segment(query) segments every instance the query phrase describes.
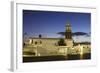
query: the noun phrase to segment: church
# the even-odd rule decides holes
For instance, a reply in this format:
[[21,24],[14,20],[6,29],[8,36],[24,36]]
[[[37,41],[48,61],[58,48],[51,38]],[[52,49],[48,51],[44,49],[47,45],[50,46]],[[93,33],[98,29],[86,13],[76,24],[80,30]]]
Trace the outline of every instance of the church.
[[[29,38],[27,42],[23,42],[28,46],[23,46],[23,52],[33,52],[31,53],[35,52],[35,56],[46,56],[57,55],[61,55],[74,54],[78,54],[82,53],[80,54],[86,53],[90,53],[91,51],[91,45],[89,44],[81,44],[81,46],[78,42],[77,44],[79,44],[75,46],[74,43],[72,36],[72,34],[71,25],[69,24],[67,24],[65,28],[66,28],[65,31],[65,33],[64,38],[46,38],[48,37],[44,38],[41,36],[35,38],[31,37]],[[63,39],[63,43],[62,45],[61,39]],[[24,53],[23,56],[26,56]],[[60,45],[59,43],[60,41]]]
[[[29,40],[29,42],[27,43],[34,45],[38,45],[39,46],[40,45],[49,47],[53,47],[58,45],[58,41],[62,38],[46,38],[48,37],[44,38],[40,37],[34,38],[30,37]],[[68,24],[66,26],[65,34],[65,38],[63,38],[65,42],[66,46],[71,47],[73,47],[73,42],[72,35],[71,26],[72,25]]]

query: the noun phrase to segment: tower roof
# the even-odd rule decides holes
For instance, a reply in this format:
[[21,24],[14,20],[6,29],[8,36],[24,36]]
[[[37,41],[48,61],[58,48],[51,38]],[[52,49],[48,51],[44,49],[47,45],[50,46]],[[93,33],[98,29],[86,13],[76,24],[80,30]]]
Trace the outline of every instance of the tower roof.
[[71,26],[68,22],[66,25],[66,27]]
[[66,27],[71,26],[71,25],[69,21],[67,21]]

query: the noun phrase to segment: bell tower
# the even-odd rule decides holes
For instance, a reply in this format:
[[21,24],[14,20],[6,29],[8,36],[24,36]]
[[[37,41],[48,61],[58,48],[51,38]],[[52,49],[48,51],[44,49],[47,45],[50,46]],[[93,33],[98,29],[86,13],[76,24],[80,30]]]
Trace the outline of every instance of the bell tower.
[[65,37],[65,39],[72,39],[72,35],[71,26],[72,25],[68,24],[66,26]]
[[68,22],[68,24],[66,24],[65,37],[65,41],[67,46],[69,47],[73,47],[73,43],[72,34],[71,26]]

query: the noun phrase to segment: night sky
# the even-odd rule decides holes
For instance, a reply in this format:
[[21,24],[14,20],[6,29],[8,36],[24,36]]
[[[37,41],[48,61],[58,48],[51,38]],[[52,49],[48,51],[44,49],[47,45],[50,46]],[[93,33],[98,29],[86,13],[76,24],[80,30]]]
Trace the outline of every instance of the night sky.
[[[72,32],[81,32],[90,33],[91,31],[91,14],[89,13],[84,13],[68,12],[59,12],[43,11],[39,11],[27,10],[23,10],[23,33],[27,33],[28,38],[29,37],[38,36],[40,34],[44,36],[46,36],[50,38],[57,38],[61,36],[62,35],[56,34],[59,32],[63,32],[65,31],[65,27],[67,23],[71,23],[70,24],[72,27]],[[81,39],[82,42],[82,39],[86,41],[86,40],[89,41],[90,41],[90,37],[79,36],[82,38],[79,38],[78,36],[79,41]],[[74,39],[77,39],[75,36]]]

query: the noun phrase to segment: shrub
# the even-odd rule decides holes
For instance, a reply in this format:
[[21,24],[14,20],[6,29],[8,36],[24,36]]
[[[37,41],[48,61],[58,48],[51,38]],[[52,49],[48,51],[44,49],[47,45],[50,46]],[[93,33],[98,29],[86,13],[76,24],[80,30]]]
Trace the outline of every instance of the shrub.
[[61,46],[66,46],[66,44],[63,38],[62,38],[58,41],[58,45]]

